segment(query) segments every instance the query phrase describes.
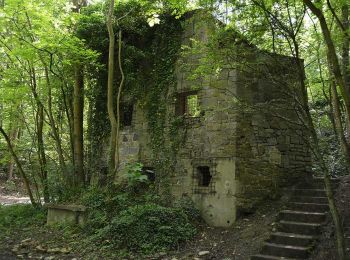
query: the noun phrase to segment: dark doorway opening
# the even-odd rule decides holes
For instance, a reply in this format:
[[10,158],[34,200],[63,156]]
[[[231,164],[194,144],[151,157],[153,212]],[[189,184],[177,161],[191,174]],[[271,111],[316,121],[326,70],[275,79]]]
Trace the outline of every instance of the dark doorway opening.
[[122,127],[126,126],[130,126],[132,125],[133,109],[133,104],[122,104],[120,108],[121,108],[120,119],[121,125]]

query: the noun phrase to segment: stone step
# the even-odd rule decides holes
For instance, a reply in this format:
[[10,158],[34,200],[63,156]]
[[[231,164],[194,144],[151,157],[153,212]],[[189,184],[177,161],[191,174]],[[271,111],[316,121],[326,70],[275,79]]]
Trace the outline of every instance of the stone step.
[[324,223],[326,219],[326,214],[324,213],[310,212],[297,211],[291,210],[284,210],[279,213],[279,218],[280,220],[291,221],[309,223]]
[[251,256],[250,260],[295,260],[291,258],[280,257],[268,255],[263,254],[259,254],[257,255]]
[[313,197],[307,196],[303,196],[299,195],[301,196],[294,196],[291,198],[291,202],[295,202],[310,203],[327,204],[328,204],[328,200],[326,196],[320,196],[322,197],[317,196]]
[[320,235],[320,230],[321,224],[315,223],[305,223],[301,222],[287,221],[281,220],[279,223],[279,231],[281,231],[287,233],[292,233],[296,234],[309,235],[316,236]]
[[304,259],[308,257],[310,249],[309,247],[305,247],[295,246],[286,245],[270,243],[265,243],[263,247],[262,252],[264,254],[282,257],[297,258],[299,258]]
[[[302,189],[309,188],[307,189],[313,188],[320,189],[324,189],[325,185],[324,183],[324,179],[322,178],[313,178],[312,180],[303,182],[298,184],[297,185],[296,187],[300,188],[298,189]],[[335,188],[339,183],[339,179],[331,179],[332,187]]]
[[288,209],[300,211],[309,212],[317,212],[321,213],[326,212],[329,210],[329,205],[325,203],[316,203],[298,202],[290,202],[288,205]]
[[303,235],[290,233],[278,232],[274,232],[276,233],[272,233],[270,238],[269,238],[268,242],[276,244],[282,244],[294,246],[300,246],[302,247],[311,246],[315,237],[307,235]]
[[[322,177],[314,177],[312,180],[312,182],[316,183],[318,182],[320,183],[324,183],[324,178]],[[338,178],[331,178],[331,182],[335,184],[339,184],[340,183],[340,179]]]
[[294,189],[294,194],[298,196],[302,196],[319,197],[326,197],[326,193],[324,189]]

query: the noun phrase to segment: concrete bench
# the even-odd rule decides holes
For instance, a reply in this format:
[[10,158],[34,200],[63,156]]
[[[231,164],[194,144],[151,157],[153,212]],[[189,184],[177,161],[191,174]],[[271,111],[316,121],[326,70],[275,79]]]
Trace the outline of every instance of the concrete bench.
[[47,210],[48,208],[47,223],[48,225],[57,224],[65,224],[84,225],[86,221],[86,207],[81,205],[77,205],[57,204],[53,204],[49,203],[51,204],[46,204]]

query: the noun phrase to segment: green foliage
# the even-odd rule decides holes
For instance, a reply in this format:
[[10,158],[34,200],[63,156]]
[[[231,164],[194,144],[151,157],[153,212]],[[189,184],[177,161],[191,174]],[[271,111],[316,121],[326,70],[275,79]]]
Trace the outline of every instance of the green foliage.
[[187,216],[191,222],[197,222],[201,219],[200,215],[200,211],[195,207],[194,203],[191,198],[187,197],[182,197],[182,198],[176,201],[175,200],[174,207],[179,209],[183,211]]
[[133,187],[127,184],[115,186],[109,189],[92,188],[82,197],[82,203],[89,208],[88,222],[84,229],[86,236],[85,243],[97,243],[107,251],[118,249],[118,252],[134,252],[140,254],[148,254],[160,250],[165,250],[170,249],[176,246],[180,243],[192,238],[195,233],[195,228],[191,223],[199,220],[199,212],[194,208],[193,204],[190,200],[185,198],[178,201],[173,207],[165,206],[165,201],[156,194],[152,185],[138,182]]
[[147,182],[148,180],[148,176],[142,173],[143,164],[139,163],[134,163],[132,164],[128,164],[126,167],[126,175],[128,179],[128,184],[132,186],[133,186],[138,183]]
[[17,229],[20,229],[28,227],[32,225],[43,225],[46,220],[46,210],[41,208],[39,209],[34,207],[30,205],[26,205],[18,204],[19,205],[3,206],[0,205],[0,233],[12,232]]
[[165,250],[173,248],[180,243],[192,238],[195,233],[195,229],[190,223],[186,215],[179,209],[165,207],[154,204],[145,204],[131,207],[121,212],[113,218],[110,224],[104,231],[116,244],[118,247],[125,248],[134,252],[144,253],[147,254],[161,250]]
[[[165,176],[175,164],[174,160],[176,151],[182,140],[181,136],[182,132],[177,130],[181,125],[175,116],[167,116],[169,103],[173,102],[174,97],[168,94],[176,89],[175,65],[180,53],[182,28],[180,19],[175,18],[171,9],[172,4],[168,5],[157,17],[160,23],[150,27],[148,23],[149,14],[154,14],[155,9],[152,4],[136,1],[129,1],[117,6],[115,12],[116,17],[124,17],[114,25],[115,31],[122,30],[123,37],[122,60],[126,78],[123,96],[144,110],[147,118],[151,140],[149,144],[153,151],[153,165],[160,177],[156,179],[166,182]],[[110,126],[106,124],[107,114],[105,103],[106,97],[105,87],[107,83],[108,40],[103,13],[106,7],[97,4],[84,9],[84,15],[77,24],[79,35],[85,40],[89,47],[101,53],[98,60],[100,67],[87,67],[91,72],[90,77],[94,79],[93,83],[88,90],[92,113],[89,124],[89,134],[93,154],[100,154],[101,142],[108,135]],[[92,167],[99,171],[99,162],[94,161]],[[119,71],[115,70],[117,86],[120,79]],[[167,126],[171,127],[171,131],[167,131]]]

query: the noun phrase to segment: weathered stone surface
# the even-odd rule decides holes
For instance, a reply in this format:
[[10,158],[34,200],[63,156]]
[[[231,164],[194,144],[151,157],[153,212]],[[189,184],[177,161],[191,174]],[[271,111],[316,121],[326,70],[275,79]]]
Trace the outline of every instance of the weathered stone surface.
[[81,205],[76,205],[50,204],[46,204],[47,209],[48,207],[47,224],[49,225],[56,224],[60,224],[64,223],[69,224],[75,224],[84,225],[86,221],[86,207],[85,207]]
[[[250,63],[247,68],[233,67],[228,64],[222,67],[220,71],[203,79],[194,80],[189,77],[192,71],[186,71],[182,66],[176,66],[177,89],[170,89],[171,100],[165,100],[167,105],[167,122],[164,131],[167,135],[163,147],[169,147],[174,137],[169,134],[169,123],[174,116],[176,102],[172,99],[179,93],[184,93],[197,89],[198,100],[201,112],[198,117],[184,117],[184,124],[175,131],[185,134],[176,154],[166,154],[176,162],[175,172],[167,173],[170,178],[172,195],[177,198],[187,196],[192,199],[204,218],[210,225],[228,227],[234,223],[237,210],[253,209],[255,204],[267,196],[273,197],[280,184],[287,183],[292,179],[307,172],[310,168],[310,155],[306,141],[308,136],[307,131],[289,121],[298,120],[295,111],[291,110],[293,101],[290,94],[295,93],[282,94],[289,91],[288,82],[295,82],[293,74],[293,63],[291,59],[276,55],[270,57],[265,53],[254,53],[243,62]],[[146,166],[154,166],[154,160],[163,160],[153,154],[145,110],[136,104],[134,108],[133,125],[130,129],[124,129],[121,134],[120,158],[123,163],[141,161]],[[194,16],[184,23],[185,30],[181,44],[189,44],[191,38],[206,41],[213,27],[203,22],[203,16]],[[211,178],[208,186],[199,185],[201,181],[198,171],[199,166],[209,167]],[[198,56],[184,58],[183,62],[199,62]],[[287,63],[289,75],[277,70]],[[279,107],[274,107],[273,100],[278,100]],[[290,119],[285,122],[282,118]]]

